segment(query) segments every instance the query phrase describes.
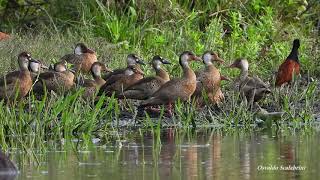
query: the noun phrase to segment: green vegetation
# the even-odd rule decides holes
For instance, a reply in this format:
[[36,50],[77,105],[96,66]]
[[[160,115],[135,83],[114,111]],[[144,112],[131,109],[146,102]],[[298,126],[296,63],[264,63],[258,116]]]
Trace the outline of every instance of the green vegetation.
[[[250,73],[274,84],[274,73],[290,51],[293,39],[297,38],[301,39],[300,58],[302,69],[302,77],[293,86],[279,90],[273,89],[273,93],[259,105],[270,111],[281,111],[285,112],[282,118],[276,120],[277,128],[285,128],[290,127],[299,128],[312,125],[319,108],[319,83],[317,78],[319,74],[320,4],[318,0],[302,1],[285,0],[281,1],[270,1],[258,0],[250,1],[232,0],[211,1],[153,0],[129,1],[125,3],[115,3],[111,1],[86,0],[76,1],[55,0],[50,3],[39,1],[40,5],[31,5],[26,1],[19,1],[18,8],[10,8],[9,1],[0,0],[0,30],[11,33],[12,39],[0,42],[0,70],[2,74],[17,67],[16,59],[20,51],[27,51],[47,64],[57,61],[66,53],[70,53],[77,42],[84,42],[98,53],[98,59],[111,68],[125,66],[125,56],[132,51],[149,61],[153,55],[158,54],[171,60],[174,64],[167,68],[173,78],[181,75],[177,56],[186,49],[201,55],[206,49],[216,51],[228,63],[239,57],[246,57],[250,63]],[[101,97],[97,103],[89,103],[81,100],[82,90],[68,93],[63,97],[46,97],[39,102],[31,95],[24,101],[11,106],[0,103],[0,140],[3,148],[13,147],[36,148],[45,146],[48,140],[58,141],[63,138],[67,139],[78,138],[86,140],[95,135],[110,140],[123,138],[120,129],[123,111],[129,112],[136,121],[135,109],[131,101],[119,101],[112,97]],[[138,119],[140,129],[150,129],[154,132],[160,132],[161,125],[168,121],[172,124],[188,129],[190,125],[205,126],[220,125],[226,129],[238,127],[248,129],[252,128],[252,124],[256,125],[256,118],[260,114],[249,110],[236,93],[232,92],[230,83],[223,83],[222,88],[227,101],[218,108],[209,105],[199,112],[193,105],[181,103],[175,104],[175,116],[170,120],[160,117],[163,122],[147,117]],[[222,74],[229,77],[235,77],[239,72],[220,66]],[[204,67],[200,62],[191,64],[195,70]],[[152,72],[150,67],[143,67],[146,74],[151,76]],[[267,117],[264,121],[269,121]]]

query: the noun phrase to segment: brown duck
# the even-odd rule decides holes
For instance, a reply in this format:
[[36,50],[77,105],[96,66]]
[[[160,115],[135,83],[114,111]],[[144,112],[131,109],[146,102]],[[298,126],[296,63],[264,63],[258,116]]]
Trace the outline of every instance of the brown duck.
[[26,52],[23,52],[19,54],[18,58],[18,62],[20,70],[18,71],[14,71],[9,73],[2,78],[0,80],[0,98],[8,101],[13,100],[16,98],[18,100],[26,96],[30,90],[32,86],[33,83],[31,73],[28,68],[29,64],[29,62],[40,63],[36,60],[32,59],[30,54]]
[[[106,81],[113,76],[119,75],[120,74],[124,74],[128,67],[132,66],[136,66],[139,70],[140,68],[139,64],[144,65],[145,65],[145,64],[142,59],[137,56],[138,55],[133,54],[129,54],[127,57],[127,68],[124,68],[113,70],[113,72],[109,73],[102,78],[106,80]],[[142,76],[141,79],[143,78]]]
[[161,64],[171,64],[169,61],[157,55],[153,57],[153,59],[151,63],[156,73],[156,76],[150,77],[145,78],[140,80],[136,83],[127,88],[122,94],[121,96],[123,96],[127,98],[132,99],[144,100],[148,98],[164,84],[168,81],[170,80],[169,74],[164,70],[161,68]]
[[96,53],[92,50],[88,48],[85,44],[81,43],[79,43],[75,46],[74,53],[72,54],[68,54],[62,57],[61,60],[62,61],[66,61],[69,63],[74,65],[75,66],[75,70],[76,72],[89,73],[91,68],[92,64],[97,61]]
[[199,105],[204,103],[203,98],[203,91],[207,94],[209,101],[214,104],[220,103],[222,99],[221,94],[223,95],[220,86],[221,77],[220,72],[214,65],[213,62],[216,61],[220,63],[221,63],[225,62],[217,55],[217,53],[210,51],[208,51],[203,54],[202,58],[206,68],[200,71],[196,72],[197,80],[197,87],[193,95],[196,99]]
[[57,63],[54,65],[54,70],[42,73],[39,76],[39,81],[35,84],[33,88],[33,92],[37,94],[44,94],[46,89],[48,92],[52,91],[56,93],[61,94],[62,94],[67,91],[68,91],[73,88],[75,84],[74,81],[74,76],[73,72],[69,71],[67,68],[67,63],[66,61],[62,61]]
[[134,84],[143,78],[144,73],[143,72],[140,68],[139,66],[128,66],[124,72],[125,73],[119,73],[121,74],[114,75],[107,79],[106,83],[100,88],[99,94],[100,96],[103,92],[104,93],[108,96],[111,96],[114,92],[116,96],[122,93],[125,89]]
[[261,80],[260,78],[256,77],[249,77],[248,74],[249,62],[245,59],[241,58],[236,60],[235,61],[235,62],[228,67],[233,68],[237,68],[241,70],[240,76],[235,80],[234,85],[235,90],[238,91],[243,98],[245,97],[248,103],[249,102],[251,106],[255,102],[257,102],[266,96],[266,94],[271,93],[271,90],[270,90],[268,85]]
[[198,57],[193,53],[189,51],[185,51],[180,55],[179,62],[183,70],[183,76],[180,78],[173,79],[169,81],[162,86],[148,99],[141,103],[140,108],[147,107],[145,106],[162,105],[169,105],[169,113],[171,114],[172,105],[175,101],[179,99],[182,101],[189,101],[192,95],[196,89],[196,76],[194,72],[189,66],[189,62],[194,61],[201,61],[201,58]]
[[7,33],[0,32],[0,41],[5,40],[10,38],[10,35],[6,34]]
[[106,82],[101,76],[101,72],[113,72],[105,66],[106,65],[100,62],[94,62],[91,68],[91,73],[93,77],[93,79],[85,79],[83,85],[82,85],[85,89],[83,96],[86,99],[91,98],[95,97],[94,96],[98,89],[99,90],[101,86],[103,86]]

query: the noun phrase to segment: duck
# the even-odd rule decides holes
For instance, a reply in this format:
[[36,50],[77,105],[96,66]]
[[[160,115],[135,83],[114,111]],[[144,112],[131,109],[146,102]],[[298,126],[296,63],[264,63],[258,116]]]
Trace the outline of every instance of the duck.
[[97,57],[95,51],[94,51],[86,46],[84,43],[77,43],[74,49],[74,53],[65,55],[61,58],[61,61],[65,61],[69,63],[74,65],[75,69],[74,69],[76,73],[80,72],[83,73],[88,74],[90,71],[93,63],[97,62]]
[[156,76],[148,77],[142,79],[125,89],[125,90],[121,95],[121,97],[125,97],[129,99],[144,100],[148,98],[164,84],[170,80],[169,74],[163,69],[161,68],[161,64],[171,64],[169,61],[158,55],[157,55],[153,57],[151,64],[156,73]]
[[111,70],[104,65],[106,64],[99,62],[94,62],[91,68],[91,72],[93,79],[85,79],[83,84],[81,85],[85,88],[83,96],[85,99],[92,98],[100,87],[104,85],[106,82],[101,76],[101,72],[112,72],[112,70]]
[[5,40],[10,38],[10,35],[6,34],[7,33],[0,32],[0,41]]
[[257,102],[264,98],[267,94],[271,93],[271,91],[268,84],[264,82],[258,77],[250,77],[248,74],[249,64],[246,58],[239,58],[234,61],[229,67],[232,68],[237,68],[241,70],[241,72],[239,76],[234,82],[234,89],[236,92],[240,92],[241,97],[246,99],[250,104],[251,105],[253,105],[253,103]]
[[98,95],[100,95],[104,93],[108,96],[111,96],[114,92],[116,97],[117,96],[122,93],[126,89],[130,86],[136,83],[143,78],[144,74],[145,73],[141,70],[140,66],[136,66],[135,65],[131,66],[128,66],[124,72],[125,73],[121,73],[114,75],[107,79],[105,84],[101,87]]
[[296,76],[300,74],[300,64],[298,54],[298,50],[300,46],[300,41],[299,39],[295,39],[293,42],[293,44],[292,49],[289,55],[286,59],[280,66],[277,73],[275,85],[277,87],[290,83],[292,80],[294,75]]
[[15,179],[15,177],[18,173],[17,167],[16,166],[10,159],[7,155],[0,150],[0,167],[1,179]]
[[212,51],[206,51],[203,55],[202,57],[204,65],[205,65],[205,69],[195,72],[197,79],[197,87],[193,95],[193,96],[197,101],[199,105],[204,103],[203,98],[203,94],[201,93],[205,92],[208,96],[210,103],[215,104],[219,103],[222,101],[223,97],[222,90],[221,92],[220,86],[220,82],[222,78],[219,69],[216,68],[213,63],[215,61],[220,63],[224,63],[224,60],[219,57],[218,54]]
[[74,81],[75,77],[74,73],[67,69],[67,62],[65,61],[61,61],[54,64],[53,70],[42,73],[38,76],[39,81],[35,83],[34,87],[33,88],[33,92],[36,94],[42,95],[44,94],[46,90],[50,92],[51,91],[56,92],[54,93],[62,94],[72,89],[75,85]]
[[[129,54],[127,57],[127,66],[126,68],[122,68],[114,70],[113,71],[113,72],[107,74],[102,78],[106,80],[106,81],[113,76],[119,75],[120,74],[124,74],[128,67],[133,66],[137,66],[137,68],[140,68],[139,64],[141,65],[145,65],[144,61],[139,57],[135,54]],[[142,77],[141,78],[142,80]]]
[[0,79],[0,98],[6,100],[6,101],[19,100],[26,96],[30,90],[32,86],[33,82],[30,70],[28,69],[29,63],[30,62],[38,63],[39,65],[39,61],[36,60],[31,57],[30,53],[26,52],[21,52],[18,56],[18,62],[20,70],[11,72],[7,74]]
[[179,63],[182,68],[183,72],[183,73],[182,77],[173,79],[167,82],[163,85],[154,93],[146,100],[142,102],[138,108],[139,109],[150,106],[161,105],[168,105],[168,111],[171,116],[172,112],[172,103],[179,99],[184,102],[186,101],[190,101],[192,94],[195,92],[196,88],[197,81],[196,79],[196,75],[189,65],[190,61],[201,61],[201,59],[192,52],[190,51],[186,51],[182,53],[181,54],[179,58]]
[[[44,69],[49,69],[48,67],[43,64],[40,60],[32,59],[33,60],[29,60],[28,66],[28,70],[30,71],[32,79],[34,80],[32,81],[36,81],[38,74]],[[6,76],[7,77],[14,76],[18,76],[20,72],[20,70],[16,70],[18,71],[9,72]]]

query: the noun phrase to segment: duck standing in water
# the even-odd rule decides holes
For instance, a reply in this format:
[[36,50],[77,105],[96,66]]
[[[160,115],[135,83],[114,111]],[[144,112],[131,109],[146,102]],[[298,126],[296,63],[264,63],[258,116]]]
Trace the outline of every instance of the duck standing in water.
[[281,64],[278,70],[276,79],[275,86],[280,86],[284,84],[287,84],[291,82],[293,78],[293,76],[296,76],[300,74],[300,64],[298,56],[298,50],[300,46],[300,42],[299,39],[295,39],[293,42],[293,44],[291,52],[284,62]]
[[66,61],[62,61],[57,63],[54,65],[54,70],[42,73],[39,76],[39,81],[35,84],[33,88],[33,92],[37,94],[44,94],[46,90],[50,92],[51,91],[52,91],[59,94],[63,94],[63,93],[68,91],[74,87],[75,85],[74,80],[74,76],[73,72],[72,72],[67,69],[67,63]]
[[143,78],[134,84],[128,87],[121,95],[121,97],[125,97],[129,99],[145,100],[149,97],[155,92],[164,84],[168,81],[170,80],[169,74],[166,71],[161,68],[161,64],[171,64],[169,61],[157,55],[158,56],[154,56],[151,63],[156,73],[156,76]]
[[249,64],[247,60],[242,58],[235,60],[234,63],[229,66],[231,68],[237,68],[241,70],[240,76],[235,80],[234,85],[235,91],[238,91],[243,99],[245,98],[252,106],[254,102],[257,102],[266,96],[266,94],[271,93],[271,90],[270,90],[268,85],[261,80],[260,78],[256,77],[249,77],[248,74]]
[[201,58],[198,57],[193,53],[189,51],[185,51],[180,55],[179,62],[183,70],[183,75],[181,78],[173,79],[169,81],[162,86],[152,95],[147,100],[143,101],[139,107],[139,108],[143,108],[148,106],[161,105],[169,105],[168,109],[170,114],[172,114],[172,103],[179,99],[182,101],[189,101],[193,93],[195,92],[196,88],[196,76],[194,72],[189,66],[189,62],[194,61],[201,61]]
[[112,72],[112,70],[108,69],[103,63],[99,62],[94,62],[91,68],[91,73],[93,77],[93,79],[85,79],[83,85],[82,85],[85,89],[83,96],[86,99],[94,98],[95,93],[96,95],[97,90],[99,90],[101,86],[103,86],[106,82],[101,76],[101,72]]
[[7,101],[11,101],[15,99],[19,100],[27,95],[31,88],[33,83],[33,79],[32,78],[31,73],[28,68],[30,62],[33,62],[37,64],[40,64],[40,62],[36,60],[32,59],[31,55],[27,52],[23,52],[19,54],[18,58],[18,62],[20,70],[11,72],[4,76],[0,79],[0,97],[1,99],[5,99]]
[[214,66],[213,62],[216,61],[220,63],[221,63],[225,62],[217,55],[217,53],[210,51],[208,51],[203,54],[202,58],[205,65],[205,69],[201,71],[199,71],[195,73],[197,78],[197,87],[193,95],[196,99],[198,105],[203,105],[204,102],[202,93],[205,92],[207,95],[209,99],[210,103],[215,104],[219,103],[222,101],[223,97],[222,90],[221,92],[220,85],[221,78],[220,71]]
[[69,63],[74,65],[76,73],[80,72],[88,74],[90,72],[92,64],[96,62],[97,62],[97,57],[95,52],[87,47],[86,45],[82,43],[78,43],[75,47],[74,52],[73,54],[68,54],[62,57],[61,60],[61,61],[65,61]]
[[[139,64],[144,65],[145,65],[145,64],[141,58],[134,54],[129,54],[127,57],[127,66],[126,68],[122,68],[114,70],[110,73],[104,76],[103,79],[107,80],[105,81],[109,81],[108,79],[113,77],[111,76],[116,76],[121,74],[125,74],[125,73],[128,68],[128,67],[132,67],[133,66],[137,68],[137,69],[141,69],[139,65]],[[139,78],[141,79],[144,77],[142,76]]]
[[98,95],[100,95],[104,93],[108,96],[112,96],[113,92],[117,96],[122,93],[125,89],[134,84],[143,78],[144,73],[143,72],[140,68],[139,66],[128,66],[124,72],[125,73],[121,73],[114,75],[107,79],[106,83],[101,87]]

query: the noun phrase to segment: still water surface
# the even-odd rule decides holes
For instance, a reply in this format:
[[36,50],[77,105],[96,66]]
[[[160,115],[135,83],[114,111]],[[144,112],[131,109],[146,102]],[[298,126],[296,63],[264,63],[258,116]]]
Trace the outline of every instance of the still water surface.
[[49,151],[43,154],[37,154],[40,164],[39,166],[20,153],[12,153],[11,157],[18,167],[20,172],[16,179],[57,179],[62,180],[85,179],[149,179],[237,179],[320,179],[320,142],[319,133],[316,132],[307,134],[303,133],[299,133],[293,134],[257,132],[251,133],[224,133],[207,130],[193,133],[182,134],[170,129],[162,132],[158,140],[149,133],[131,138],[127,141],[111,145],[99,142],[83,151],[72,148],[68,148],[64,151]]

